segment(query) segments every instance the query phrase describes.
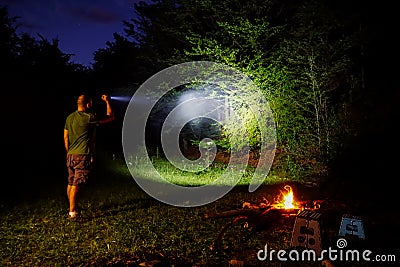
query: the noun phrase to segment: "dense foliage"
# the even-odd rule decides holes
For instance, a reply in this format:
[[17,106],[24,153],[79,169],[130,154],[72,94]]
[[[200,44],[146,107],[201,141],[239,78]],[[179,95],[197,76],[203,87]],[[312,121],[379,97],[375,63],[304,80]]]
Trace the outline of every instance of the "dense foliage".
[[[353,100],[360,95],[364,85],[364,50],[367,45],[365,35],[366,30],[365,11],[353,3],[309,0],[300,2],[286,1],[250,1],[228,0],[221,1],[177,0],[155,0],[135,3],[135,12],[131,20],[122,22],[124,35],[114,33],[114,39],[106,43],[106,47],[93,52],[94,62],[90,68],[71,62],[71,56],[60,51],[57,39],[49,41],[40,36],[35,38],[25,34],[17,34],[17,18],[9,18],[6,7],[1,7],[1,70],[6,74],[3,83],[9,85],[9,91],[58,96],[69,101],[78,92],[85,90],[96,94],[105,91],[132,94],[145,80],[158,71],[174,64],[197,60],[206,60],[225,64],[235,68],[247,75],[256,83],[268,100],[275,118],[278,142],[275,168],[287,176],[295,179],[307,176],[318,176],[326,174],[328,166],[338,150],[342,148],[344,140],[354,133],[349,121]],[[246,121],[252,148],[259,147],[259,130],[251,115]],[[217,143],[223,148],[228,148],[231,132],[225,131]],[[65,113],[67,108],[57,106],[59,111]],[[228,129],[235,129],[237,125],[231,125]],[[166,101],[170,106],[174,101]]]
[[[342,147],[343,140],[353,133],[348,122],[352,101],[362,88],[363,74],[362,58],[363,48],[364,23],[361,11],[342,13],[343,8],[353,8],[350,4],[339,2],[335,5],[327,1],[308,1],[300,3],[293,3],[289,1],[241,1],[229,0],[216,3],[214,1],[155,1],[148,4],[142,2],[136,7],[140,18],[130,23],[126,22],[127,35],[137,39],[139,47],[144,48],[154,65],[163,66],[196,60],[207,60],[226,64],[241,71],[253,79],[265,94],[273,110],[277,127],[278,141],[277,168],[291,177],[298,178],[309,175],[322,175],[326,173],[330,160],[334,158],[336,151]],[[250,133],[258,133],[257,124],[250,119],[247,126]],[[255,148],[260,141],[258,134],[250,134],[251,142]],[[230,133],[228,131],[218,143],[229,144]],[[228,128],[235,129],[237,124]]]

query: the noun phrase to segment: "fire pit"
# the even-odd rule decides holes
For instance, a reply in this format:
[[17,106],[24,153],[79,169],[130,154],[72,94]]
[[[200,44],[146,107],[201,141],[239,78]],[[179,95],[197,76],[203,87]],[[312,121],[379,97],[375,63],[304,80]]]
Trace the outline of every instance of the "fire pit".
[[257,204],[248,202],[244,202],[241,208],[237,209],[220,212],[208,213],[203,216],[207,219],[223,218],[232,217],[234,218],[224,226],[210,248],[213,251],[223,237],[228,228],[239,222],[243,222],[245,228],[250,228],[251,230],[249,236],[256,232],[264,229],[271,228],[272,225],[283,217],[293,217],[298,215],[302,210],[315,210],[319,209],[322,202],[322,200],[303,201],[296,200],[291,186],[285,184],[284,189],[280,191],[280,196],[271,203],[266,199]]

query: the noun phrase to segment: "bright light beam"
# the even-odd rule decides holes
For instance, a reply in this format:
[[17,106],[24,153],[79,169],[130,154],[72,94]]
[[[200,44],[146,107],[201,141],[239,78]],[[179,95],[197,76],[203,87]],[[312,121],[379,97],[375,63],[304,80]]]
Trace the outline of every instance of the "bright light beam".
[[128,102],[132,99],[131,98],[130,96],[111,96],[111,99],[114,100],[124,102]]

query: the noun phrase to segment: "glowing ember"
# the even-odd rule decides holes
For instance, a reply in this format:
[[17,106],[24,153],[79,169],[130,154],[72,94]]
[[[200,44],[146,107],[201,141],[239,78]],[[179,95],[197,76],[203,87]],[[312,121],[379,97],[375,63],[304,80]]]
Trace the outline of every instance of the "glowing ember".
[[280,201],[273,205],[275,208],[282,209],[298,209],[299,207],[300,206],[296,203],[292,189],[289,185],[284,186],[284,188],[286,191],[287,192],[281,191],[282,195],[282,199]]

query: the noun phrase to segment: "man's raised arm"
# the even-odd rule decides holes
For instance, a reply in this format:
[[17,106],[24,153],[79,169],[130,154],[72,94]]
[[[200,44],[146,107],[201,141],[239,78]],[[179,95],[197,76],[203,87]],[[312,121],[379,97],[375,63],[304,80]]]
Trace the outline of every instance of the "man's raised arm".
[[100,120],[99,122],[102,123],[107,123],[113,121],[115,118],[114,113],[112,107],[110,103],[110,96],[106,95],[102,95],[102,100],[106,102],[106,117]]

